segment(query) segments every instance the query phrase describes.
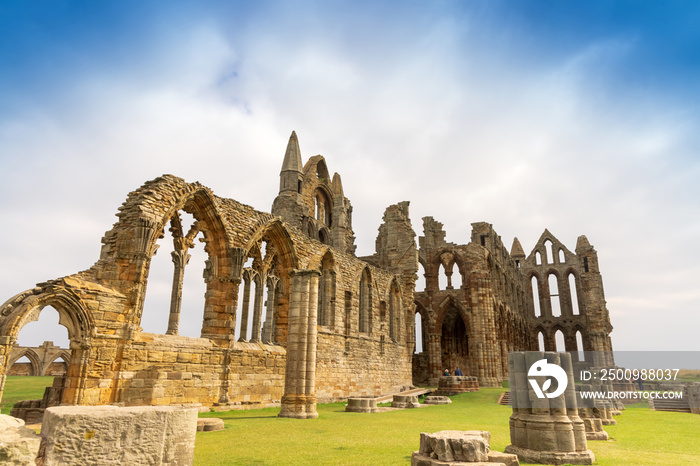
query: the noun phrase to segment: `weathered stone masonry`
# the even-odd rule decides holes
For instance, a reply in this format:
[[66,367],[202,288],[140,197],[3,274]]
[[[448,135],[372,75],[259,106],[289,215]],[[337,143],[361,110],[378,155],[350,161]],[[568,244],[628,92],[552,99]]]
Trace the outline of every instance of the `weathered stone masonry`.
[[[595,251],[582,236],[575,254],[563,249],[564,261],[526,259],[518,242],[509,254],[489,224],[476,222],[469,245],[445,243],[441,224],[427,217],[418,250],[406,202],[387,207],[377,239],[375,255],[356,258],[351,208],[338,174],[330,175],[323,156],[313,156],[304,165],[295,133],[291,135],[280,174],[280,190],[269,214],[232,200],[218,197],[208,188],[168,174],[148,182],[130,194],[117,213],[118,221],[103,237],[99,261],[85,271],[39,284],[9,299],[0,308],[0,395],[19,330],[49,304],[56,309],[71,338],[62,403],[90,405],[114,404],[131,405],[197,404],[248,407],[282,404],[282,416],[315,417],[315,402],[394,392],[415,383],[435,383],[443,367],[461,366],[466,376],[477,377],[481,385],[496,385],[507,376],[507,351],[535,349],[539,331],[551,347],[554,332],[561,330],[571,343],[572,332],[582,332],[586,350],[610,349],[610,327]],[[159,238],[173,242],[173,288],[166,334],[145,333],[140,326],[151,260],[158,251]],[[200,339],[178,335],[183,271],[189,260],[188,249],[200,234],[206,251],[204,313]],[[578,314],[563,306],[562,316],[551,315],[545,302],[550,292],[541,284],[541,317],[534,314],[531,276],[543,281],[546,273],[557,273],[560,280],[569,270],[577,277]],[[460,273],[462,286],[439,290],[437,275],[441,267],[450,275]],[[415,355],[415,312],[422,316],[423,353]],[[420,261],[427,280],[427,289],[417,293],[414,286]],[[193,215],[195,222],[187,231],[183,228],[182,213]],[[560,245],[549,233],[543,239]],[[242,330],[236,339],[237,323]]]

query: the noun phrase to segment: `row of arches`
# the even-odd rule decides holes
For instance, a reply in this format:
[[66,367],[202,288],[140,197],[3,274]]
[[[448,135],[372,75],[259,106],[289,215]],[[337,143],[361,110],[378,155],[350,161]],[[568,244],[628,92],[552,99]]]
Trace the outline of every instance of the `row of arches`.
[[[18,347],[19,351],[11,357],[8,363],[8,370],[7,375],[17,375],[40,376],[50,375],[52,376],[63,375],[67,370],[68,364],[70,360],[70,351],[64,350],[57,354],[45,360],[32,348],[26,348]],[[28,365],[28,371],[25,371],[21,365]]]
[[572,270],[567,271],[563,276],[559,276],[558,272],[553,270],[546,273],[546,280],[541,280],[539,274],[533,273],[530,278],[534,309],[534,314],[535,318],[544,317],[576,316],[581,314],[581,309],[579,299],[577,279],[575,272]]
[[566,254],[564,248],[560,246],[557,250],[555,255],[553,242],[548,239],[543,243],[544,247],[544,251],[542,252],[538,249],[535,250],[535,265],[552,264],[566,264]]
[[555,327],[549,329],[545,329],[541,327],[536,328],[537,336],[537,347],[539,351],[574,352],[582,352],[590,350],[590,344],[586,332],[579,326],[571,328]]

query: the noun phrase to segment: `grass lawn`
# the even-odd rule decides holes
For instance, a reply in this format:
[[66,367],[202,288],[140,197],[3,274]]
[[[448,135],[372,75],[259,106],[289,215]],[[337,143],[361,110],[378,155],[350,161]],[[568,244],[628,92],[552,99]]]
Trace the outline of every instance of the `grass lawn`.
[[34,399],[39,399],[43,398],[45,388],[52,385],[54,377],[50,376],[7,376],[1,403],[0,404],[0,410],[1,414],[10,414],[11,409],[14,404],[19,401]]
[[[200,417],[218,417],[224,420],[226,430],[214,432],[201,432],[197,434],[194,465],[284,465],[297,464],[320,465],[390,465],[409,464],[411,452],[418,449],[420,432],[435,432],[441,430],[488,430],[492,434],[492,449],[502,451],[510,443],[508,421],[511,411],[509,407],[497,405],[496,400],[503,389],[486,389],[473,393],[469,393],[452,397],[453,404],[372,414],[345,413],[343,403],[318,405],[319,419],[299,420],[277,418],[279,408],[201,414]],[[605,428],[613,439],[607,442],[589,442],[589,447],[596,455],[596,465],[655,465],[700,464],[700,415],[650,411],[647,404],[638,404],[630,407],[616,418],[618,425]]]
[[[502,451],[510,443],[508,423],[511,408],[495,404],[498,396],[504,389],[487,389],[455,396],[452,404],[371,414],[345,413],[343,403],[318,405],[319,418],[310,420],[278,419],[279,408],[201,414],[200,417],[218,417],[224,420],[225,431],[196,433],[195,465],[289,465],[296,464],[319,465],[392,465],[409,464],[411,452],[418,449],[420,433],[444,430],[488,430],[492,434],[492,449]],[[700,464],[700,415],[651,411],[645,403],[629,406],[617,419],[618,425],[604,427],[613,440],[605,442],[588,442],[596,457],[596,465],[659,466]],[[53,377],[34,377],[8,376],[1,405],[3,414],[8,414],[15,401],[42,398],[45,387],[51,384]]]

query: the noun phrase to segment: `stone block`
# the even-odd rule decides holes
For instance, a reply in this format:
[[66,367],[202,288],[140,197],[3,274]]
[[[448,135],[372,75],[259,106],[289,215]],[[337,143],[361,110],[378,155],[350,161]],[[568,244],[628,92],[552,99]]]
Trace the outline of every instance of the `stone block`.
[[488,454],[490,450],[490,433],[486,431],[461,431],[447,430],[434,433],[421,433],[420,440],[420,448],[419,453],[424,456],[435,458],[441,461],[448,462],[489,462]]
[[197,431],[215,431],[224,429],[224,423],[222,419],[216,418],[201,418],[197,420]]
[[0,415],[0,464],[25,465],[35,465],[35,461],[40,447],[41,437],[28,428],[24,427],[25,423],[23,420],[6,415]]
[[189,465],[193,463],[195,434],[197,427],[197,409],[165,406],[130,407],[122,408],[114,406],[65,406],[46,409],[41,433],[46,440],[44,465],[98,464],[105,465],[138,464],[163,465]]
[[489,463],[503,464],[506,466],[519,466],[519,460],[516,454],[511,454],[495,451],[490,451],[488,455]]
[[367,413],[374,413],[379,412],[377,405],[377,401],[375,397],[356,397],[348,399],[348,403],[345,410],[346,412]]
[[421,406],[418,401],[418,397],[415,395],[393,395],[392,406],[394,408],[398,408],[402,409],[409,408],[417,408]]
[[427,396],[424,400],[424,404],[432,405],[443,404],[450,404],[453,402],[452,401],[449,397],[445,396]]

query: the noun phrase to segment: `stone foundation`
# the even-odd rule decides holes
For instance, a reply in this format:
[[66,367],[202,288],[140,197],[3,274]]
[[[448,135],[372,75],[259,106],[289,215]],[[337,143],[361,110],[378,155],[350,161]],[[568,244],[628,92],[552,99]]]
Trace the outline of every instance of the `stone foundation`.
[[479,391],[479,382],[477,377],[469,376],[441,376],[438,382],[438,389],[434,394],[438,396],[453,396],[461,393]]
[[393,395],[392,406],[394,408],[402,408],[400,409],[409,408],[419,408],[420,406],[418,400],[418,396],[414,395]]
[[348,403],[345,410],[346,412],[365,413],[374,413],[379,412],[377,405],[377,399],[374,397],[357,397],[355,398],[349,398]]
[[449,430],[433,433],[420,433],[420,450],[412,453],[411,466],[430,466],[489,465],[518,466],[519,462],[517,456],[504,453],[490,451],[490,433],[486,431],[458,431]]
[[0,415],[0,464],[7,464],[23,466],[28,465],[34,466],[37,455],[40,447],[41,437],[36,434],[31,430],[25,427],[24,421],[7,415]]
[[11,411],[11,416],[24,420],[28,424],[37,424],[42,422],[46,407],[59,406],[64,387],[65,377],[55,377],[51,387],[46,387],[42,400],[26,400],[15,403]]
[[429,405],[447,404],[451,404],[453,402],[452,401],[449,397],[445,396],[427,396],[424,400],[424,404]]

